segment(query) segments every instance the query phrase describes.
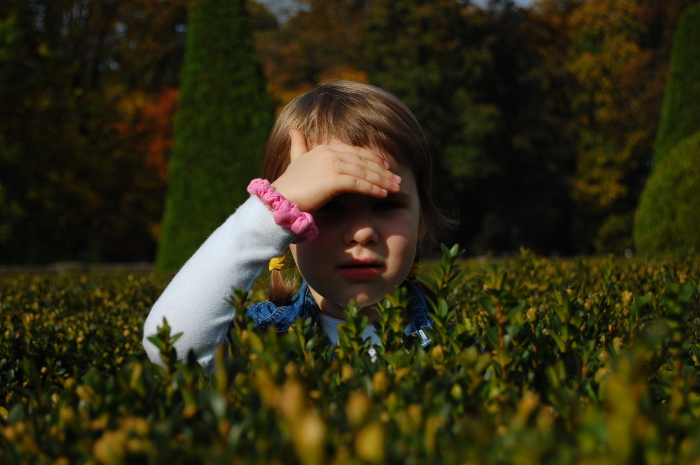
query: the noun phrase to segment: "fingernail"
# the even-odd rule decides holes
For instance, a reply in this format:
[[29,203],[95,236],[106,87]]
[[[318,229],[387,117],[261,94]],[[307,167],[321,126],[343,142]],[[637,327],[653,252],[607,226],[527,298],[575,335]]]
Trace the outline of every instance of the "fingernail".
[[401,177],[398,175],[394,174],[394,178],[397,182],[401,182]]
[[395,189],[400,189],[400,188],[399,184],[395,183],[392,183],[392,187]]
[[385,167],[385,168],[389,169],[390,167],[390,165],[388,161],[387,160],[383,160],[383,164]]
[[388,191],[385,189],[381,189],[382,194],[386,196],[387,194],[388,196]]

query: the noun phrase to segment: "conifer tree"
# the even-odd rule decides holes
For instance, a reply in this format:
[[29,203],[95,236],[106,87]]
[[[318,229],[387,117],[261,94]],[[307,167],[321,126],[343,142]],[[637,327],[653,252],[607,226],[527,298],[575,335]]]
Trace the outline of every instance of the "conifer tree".
[[700,64],[700,3],[688,8],[680,18],[671,53],[669,78],[667,83],[661,117],[655,147],[654,166],[657,166],[670,150],[681,141],[700,131]]
[[176,117],[174,147],[169,168],[169,190],[166,202],[156,263],[159,270],[174,270],[181,266],[214,229],[224,221],[247,197],[246,186],[251,179],[257,176],[266,138],[273,122],[274,113],[262,74],[259,59],[254,49],[253,35],[244,0],[193,0],[190,7],[180,98]]

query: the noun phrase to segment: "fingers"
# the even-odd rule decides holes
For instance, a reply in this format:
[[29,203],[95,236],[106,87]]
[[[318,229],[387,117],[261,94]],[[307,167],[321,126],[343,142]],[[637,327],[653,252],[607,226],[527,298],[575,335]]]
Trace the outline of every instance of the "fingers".
[[304,134],[300,131],[296,129],[290,129],[289,134],[291,139],[290,156],[290,161],[294,161],[295,159],[309,151]]
[[330,163],[329,172],[335,172],[337,176],[333,177],[332,188],[334,197],[343,193],[354,193],[379,197],[385,197],[390,192],[395,193],[400,191],[401,178],[390,171],[388,161],[376,153],[365,148],[345,144],[333,140],[328,147],[332,152],[332,157],[328,159]]
[[[350,175],[341,175],[335,185],[335,192],[333,192],[333,196],[349,193],[365,195],[381,198],[385,197],[389,194],[389,190],[383,188],[379,185],[373,182]],[[398,189],[390,189],[393,191],[398,191]]]
[[310,150],[303,132],[292,128],[289,132],[290,138],[290,164],[282,175],[271,185],[289,200],[296,203],[302,211],[314,211],[333,197],[346,193],[355,193],[382,198],[400,191],[401,178],[390,171],[390,163],[372,150],[343,143],[337,140],[332,140],[327,144],[316,145]]
[[356,155],[365,161],[372,162],[383,167],[385,169],[389,169],[390,165],[388,161],[377,153],[363,147],[353,146],[345,144],[339,143],[342,148],[340,151]]
[[[358,161],[354,160],[350,162],[344,162],[339,165],[337,169],[338,174],[342,176],[348,176],[356,179],[360,181],[364,181],[376,186],[381,189],[392,192],[398,192],[400,189],[399,183],[401,182],[401,178],[382,166],[372,162]],[[357,192],[361,194],[366,192]]]

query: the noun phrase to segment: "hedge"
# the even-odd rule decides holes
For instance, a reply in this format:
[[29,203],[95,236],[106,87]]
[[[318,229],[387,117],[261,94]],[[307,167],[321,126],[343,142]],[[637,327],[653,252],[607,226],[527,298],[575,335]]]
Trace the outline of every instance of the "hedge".
[[661,162],[652,173],[642,193],[635,219],[634,238],[637,252],[643,254],[686,254],[692,251],[700,251],[700,176],[700,131],[694,136],[690,137],[675,146]]
[[[249,321],[237,318],[230,349],[218,352],[217,371],[207,378],[190,356],[188,363],[174,363],[173,336],[165,326],[157,338],[165,368],[149,364],[140,348],[140,328],[148,309],[168,278],[158,275],[81,275],[0,277],[2,335],[0,348],[0,463],[300,463],[304,464],[433,463],[555,464],[572,463],[621,464],[697,463],[700,453],[700,370],[699,326],[700,263],[695,257],[655,260],[596,258],[554,260],[535,256],[525,250],[519,258],[487,262],[460,262],[454,247],[423,281],[435,290],[433,344],[424,350],[412,338],[403,337],[399,318],[407,302],[405,293],[398,292],[381,303],[383,319],[376,323],[382,342],[373,361],[361,336],[365,323],[351,304],[335,350],[309,321],[301,321],[286,334],[253,331]],[[252,294],[232,292],[231,303],[241,310]],[[256,289],[255,298],[265,297]]]

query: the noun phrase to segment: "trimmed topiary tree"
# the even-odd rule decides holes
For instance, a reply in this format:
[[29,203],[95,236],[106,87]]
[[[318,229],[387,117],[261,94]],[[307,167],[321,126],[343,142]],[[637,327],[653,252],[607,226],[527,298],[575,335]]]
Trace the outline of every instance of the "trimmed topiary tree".
[[219,226],[248,196],[245,189],[250,180],[258,175],[265,142],[274,119],[274,112],[261,71],[259,59],[254,49],[253,34],[243,0],[193,0],[190,6],[181,91],[176,118],[174,147],[169,168],[169,190],[165,207],[156,265],[159,270],[173,270],[179,268],[215,228]]
[[680,18],[671,54],[669,79],[666,87],[661,117],[655,145],[654,166],[658,165],[673,147],[682,140],[700,131],[700,3],[688,8]]
[[683,254],[693,249],[700,252],[700,131],[675,146],[656,167],[641,196],[635,220],[634,238],[637,251],[643,254]]

